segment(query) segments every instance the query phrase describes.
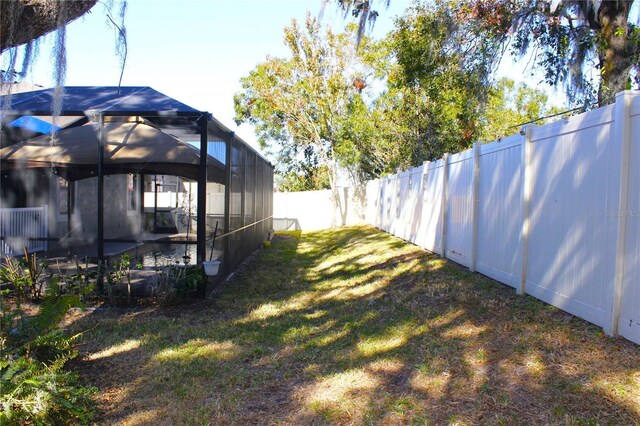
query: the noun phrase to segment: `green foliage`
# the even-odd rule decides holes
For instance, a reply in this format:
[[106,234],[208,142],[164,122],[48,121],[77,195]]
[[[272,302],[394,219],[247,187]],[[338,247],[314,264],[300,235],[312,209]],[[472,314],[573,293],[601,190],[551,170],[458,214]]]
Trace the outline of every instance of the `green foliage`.
[[156,277],[156,284],[154,292],[160,304],[164,305],[168,305],[182,301],[193,295],[204,283],[206,279],[201,268],[194,266],[169,265],[160,269]]
[[[545,93],[537,89],[529,87],[524,83],[516,83],[512,80],[504,78],[492,86],[482,117],[482,123],[478,141],[489,142],[515,134],[519,131],[519,127],[524,124],[559,112],[557,108],[549,108],[547,104],[547,97]],[[537,125],[542,122],[536,121]]]
[[335,187],[338,168],[348,171],[355,181],[376,177],[466,148],[476,140],[481,102],[486,96],[489,71],[483,57],[494,52],[487,46],[463,53],[459,48],[467,39],[453,41],[448,37],[455,22],[448,8],[429,8],[417,5],[409,15],[397,21],[395,30],[388,40],[375,43],[364,37],[356,54],[353,47],[354,28],[340,35],[323,29],[309,16],[302,30],[295,21],[285,31],[285,41],[291,53],[291,59],[269,58],[241,80],[243,90],[235,96],[236,121],[255,124],[260,144],[275,153],[281,189],[290,190],[320,189],[327,186]]
[[394,167],[403,168],[441,157],[446,152],[455,152],[468,147],[476,140],[482,105],[487,96],[492,68],[488,58],[494,55],[498,46],[492,43],[473,44],[482,34],[474,24],[457,20],[455,6],[446,2],[439,2],[431,5],[417,4],[408,10],[404,16],[396,20],[395,28],[388,37],[387,45],[391,55],[395,60],[391,65],[388,76],[388,90],[375,102],[375,108],[384,125],[381,129],[382,139],[393,142],[398,146],[383,150],[394,157],[390,162],[387,158],[379,163],[387,165],[381,172],[392,172]]
[[63,424],[89,424],[93,416],[91,396],[96,390],[78,385],[77,374],[63,370],[63,366],[66,359],[59,358],[49,365],[45,365],[21,356],[9,362],[3,361],[0,365],[0,380],[2,387],[0,394],[0,424],[34,424],[38,425]]
[[[538,91],[501,82],[493,86],[492,75],[504,50],[503,28],[513,20],[512,8],[490,9],[499,13],[479,19],[467,19],[480,10],[465,2],[438,1],[433,3],[418,2],[396,21],[394,30],[382,41],[376,43],[364,37],[356,54],[352,44],[355,28],[339,35],[322,29],[314,19],[308,18],[303,29],[295,21],[285,31],[285,42],[291,54],[289,59],[269,58],[241,80],[243,90],[235,96],[236,121],[255,124],[261,145],[275,153],[280,190],[308,190],[335,187],[338,169],[348,171],[355,182],[365,180],[440,158],[446,153],[464,150],[479,140],[488,141],[517,132],[511,126],[537,119],[546,112],[546,97]],[[345,10],[354,10],[355,2],[344,2]]]
[[76,258],[75,262],[76,266],[76,273],[66,274],[61,274],[57,275],[57,279],[59,280],[60,294],[64,294],[77,295],[82,302],[88,296],[94,294],[95,282],[98,272],[96,271],[90,271],[87,264],[84,269]]
[[[636,87],[640,82],[640,45],[637,35],[637,11],[634,19],[632,13],[634,0],[623,1],[563,0],[552,2],[540,0],[462,0],[459,19],[476,22],[485,34],[485,38],[503,46],[505,52],[510,45],[513,54],[521,58],[531,52],[535,53],[533,60],[536,66],[544,72],[546,82],[552,85],[564,84],[569,99],[581,102],[590,102],[596,99],[602,104],[612,103],[614,94],[629,87],[635,78]],[[494,62],[499,61],[503,55],[493,57]]]
[[348,105],[351,97],[359,90],[353,85],[364,77],[361,64],[352,44],[353,33],[334,34],[331,30],[322,28],[316,20],[308,16],[302,29],[295,20],[284,31],[284,39],[291,55],[290,59],[268,58],[241,80],[242,89],[234,98],[237,123],[246,122],[254,124],[261,146],[277,157],[280,175],[295,173],[301,177],[312,176],[308,171],[315,169],[328,170],[330,186],[335,187],[337,170],[339,164],[340,130],[349,119]]
[[126,305],[132,305],[131,278],[132,258],[127,252],[121,255],[120,259],[114,262],[113,269],[105,273],[104,271],[107,267],[101,268],[106,279],[107,283],[106,290],[111,304],[113,305],[118,303],[123,297],[122,293],[125,286],[126,288]]
[[[66,362],[77,355],[72,345],[77,336],[67,337],[57,327],[62,319],[71,307],[81,306],[79,291],[74,290],[73,286],[61,286],[62,278],[52,275],[44,288],[37,313],[31,316],[26,313],[21,303],[23,290],[19,285],[14,285],[13,298],[9,289],[3,291],[0,297],[0,424],[86,424],[91,420],[93,412],[91,394],[96,390],[79,385],[77,374],[63,370]],[[3,277],[15,276],[14,263],[8,262],[0,271]],[[20,280],[24,275],[16,275]],[[34,265],[36,260],[33,256]]]
[[44,272],[48,265],[47,260],[38,260],[35,254],[29,255],[25,247],[23,260],[20,260],[10,257],[5,258],[5,264],[3,268],[0,268],[0,282],[11,283],[16,291],[16,296],[21,299],[28,294],[33,301],[39,301],[42,297],[42,293],[46,282],[46,278]]
[[330,189],[329,172],[326,166],[310,165],[305,162],[292,166],[290,170],[279,176],[276,185],[278,191],[286,192],[320,190],[323,189]]

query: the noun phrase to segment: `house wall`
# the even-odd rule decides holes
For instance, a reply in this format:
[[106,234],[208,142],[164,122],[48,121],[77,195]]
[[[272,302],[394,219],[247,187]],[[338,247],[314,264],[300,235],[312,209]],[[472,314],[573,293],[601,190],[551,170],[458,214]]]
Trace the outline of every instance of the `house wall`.
[[[187,232],[188,221],[187,216],[191,218],[190,230],[195,230],[197,226],[197,206],[198,183],[175,176],[163,175],[158,175],[158,180],[164,183],[162,187],[158,187],[157,194],[154,189],[153,174],[146,178],[143,195],[144,201],[144,210],[148,229],[152,229],[154,205],[161,217],[170,216],[170,223],[176,226],[179,233]],[[206,199],[207,225],[215,227],[216,220],[221,227],[224,220],[225,186],[214,182],[207,182],[207,190]],[[232,202],[236,207],[240,205],[240,194],[231,194]],[[241,215],[237,211],[236,216]]]
[[[110,175],[104,177],[104,200],[103,204],[104,218],[104,238],[118,238],[140,234],[142,230],[142,216],[140,212],[140,203],[138,199],[138,211],[132,212],[127,210],[127,175]],[[82,237],[90,239],[95,239],[97,235],[97,177],[80,180],[75,183],[75,202],[74,215],[72,219],[72,234],[74,238]],[[135,192],[139,199],[139,191]]]
[[[15,171],[11,173],[3,173],[0,188],[0,208],[42,207],[48,205],[48,238],[64,239],[69,236],[79,244],[95,241],[97,237],[97,178],[88,178],[71,183],[73,212],[71,231],[70,235],[67,220],[67,214],[60,211],[60,202],[66,202],[64,195],[60,196],[58,182],[60,178],[49,170],[32,170]],[[105,238],[121,238],[140,234],[142,230],[142,216],[140,212],[140,190],[135,191],[135,195],[138,199],[136,211],[127,211],[127,195],[128,175],[111,175],[104,178],[104,222]],[[50,250],[67,246],[65,241],[58,243],[51,241],[49,245]]]
[[39,207],[48,203],[48,186],[50,170],[20,169],[22,170],[5,171],[0,174],[0,208],[10,208]]

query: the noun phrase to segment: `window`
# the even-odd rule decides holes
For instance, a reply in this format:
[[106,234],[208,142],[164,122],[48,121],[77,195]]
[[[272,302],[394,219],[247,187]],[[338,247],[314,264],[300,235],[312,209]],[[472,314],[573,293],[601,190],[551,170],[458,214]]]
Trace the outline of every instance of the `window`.
[[56,193],[55,198],[52,202],[52,205],[55,205],[55,213],[57,222],[66,222],[68,219],[68,214],[74,212],[74,207],[77,200],[77,192],[74,184],[61,177],[57,177],[55,181],[56,183]]
[[127,177],[127,195],[126,200],[128,213],[135,213],[138,211],[139,199],[139,180],[138,175],[128,174]]
[[59,176],[58,181],[58,200],[57,204],[58,208],[58,214],[62,216],[62,215],[66,215],[69,211],[69,182]]

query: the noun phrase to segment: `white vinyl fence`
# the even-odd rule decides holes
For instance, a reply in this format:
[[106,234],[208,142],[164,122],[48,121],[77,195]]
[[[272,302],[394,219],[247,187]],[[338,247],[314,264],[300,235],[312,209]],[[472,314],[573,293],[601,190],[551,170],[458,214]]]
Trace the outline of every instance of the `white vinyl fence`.
[[279,231],[286,230],[319,230],[349,224],[360,223],[364,222],[364,208],[363,204],[364,198],[363,188],[349,188],[343,187],[338,190],[339,201],[335,202],[331,190],[306,191],[298,192],[278,192],[274,193],[273,203],[274,229]]
[[518,135],[488,144],[476,144],[472,149],[390,176],[368,182],[366,189],[366,221],[379,228],[448,258],[515,288],[518,293],[527,293],[604,328],[606,332],[640,343],[640,91],[627,91],[618,94],[615,104],[544,126],[529,126]]
[[0,209],[0,256],[14,256],[23,254],[26,246],[29,253],[47,250],[48,224],[48,215],[47,206],[42,207],[26,208]]

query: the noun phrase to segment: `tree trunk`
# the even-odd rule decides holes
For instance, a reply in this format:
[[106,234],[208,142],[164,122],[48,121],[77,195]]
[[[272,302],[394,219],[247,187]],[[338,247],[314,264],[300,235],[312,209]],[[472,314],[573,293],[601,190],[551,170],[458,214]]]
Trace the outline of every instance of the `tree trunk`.
[[630,78],[631,62],[631,49],[628,31],[628,16],[633,0],[611,0],[602,2],[598,10],[598,19],[603,45],[599,50],[600,71],[601,79],[598,94],[598,101],[601,106],[614,103],[616,93],[626,89]]
[[334,207],[333,215],[332,220],[332,227],[338,227],[342,225],[338,220],[338,216],[342,217],[341,212],[342,212],[340,195],[337,186],[337,165],[336,161],[334,157],[332,157],[329,164],[330,168],[329,175],[330,173],[330,184],[332,196],[332,200]]
[[76,0],[72,1],[62,0],[0,0],[0,53],[7,49],[25,44],[58,28],[69,23],[86,13],[96,4],[98,0]]

